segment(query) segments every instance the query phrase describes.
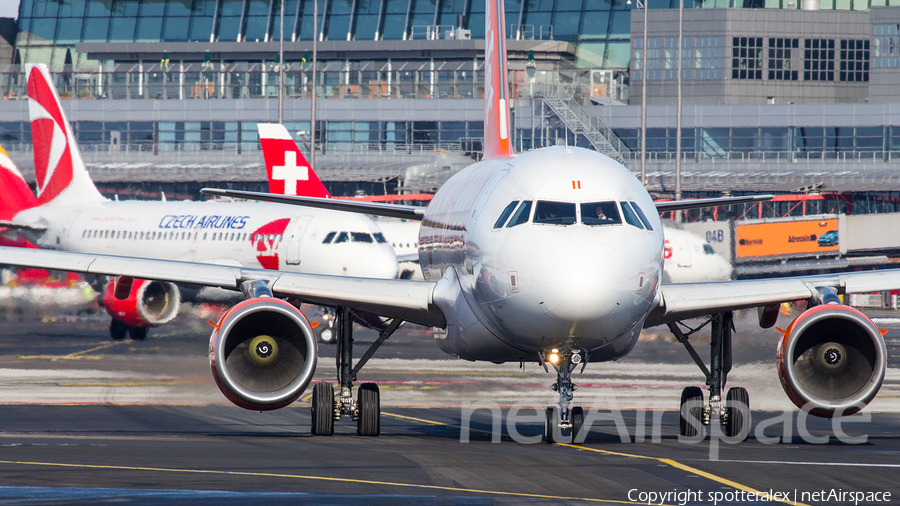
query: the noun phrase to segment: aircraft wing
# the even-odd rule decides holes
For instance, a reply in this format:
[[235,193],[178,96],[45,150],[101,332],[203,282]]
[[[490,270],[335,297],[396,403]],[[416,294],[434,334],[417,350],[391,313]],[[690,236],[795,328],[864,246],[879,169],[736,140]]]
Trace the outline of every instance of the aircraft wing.
[[817,287],[833,288],[838,294],[866,293],[900,288],[900,269],[886,270],[796,277],[699,283],[665,284],[659,287],[657,308],[648,317],[645,327],[650,327],[679,320],[707,315],[718,312],[744,309],[813,298],[817,295]]
[[351,201],[347,200],[296,196],[234,190],[203,188],[200,193],[208,195],[261,201],[357,213],[420,221],[424,215],[426,207],[391,204],[374,202]]
[[754,196],[725,197],[673,201],[655,202],[658,212],[665,212],[690,209],[750,203],[772,200],[774,195],[758,195]]
[[39,234],[44,232],[48,229],[46,226],[38,224],[24,224],[12,222],[10,221],[0,220],[0,228],[6,228],[16,230],[22,230]]
[[430,326],[444,327],[445,323],[444,315],[432,303],[432,296],[436,283],[421,281],[348,277],[284,272],[209,264],[68,252],[7,247],[0,247],[0,265],[20,266],[113,276],[129,276],[137,278],[239,290],[243,281],[266,280],[275,295],[297,297],[306,302],[331,306],[339,305],[388,317],[398,317],[410,322]]

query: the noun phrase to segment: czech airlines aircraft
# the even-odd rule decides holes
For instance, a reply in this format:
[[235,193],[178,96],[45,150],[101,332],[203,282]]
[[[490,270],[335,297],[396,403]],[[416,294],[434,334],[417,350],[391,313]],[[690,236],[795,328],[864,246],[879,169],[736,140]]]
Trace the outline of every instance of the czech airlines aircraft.
[[[377,435],[380,430],[380,405],[377,385],[362,383],[356,400],[351,392],[357,374],[374,351],[404,320],[434,327],[439,348],[462,359],[498,362],[537,362],[555,369],[559,404],[546,410],[546,441],[557,441],[565,430],[582,439],[583,409],[571,406],[575,388],[571,375],[578,366],[621,358],[636,345],[641,328],[667,323],[702,368],[709,390],[706,402],[700,387],[687,387],[681,395],[681,434],[696,437],[704,423],[723,423],[729,436],[742,440],[749,432],[749,401],[745,388],[724,389],[731,364],[732,311],[760,307],[760,325],[772,327],[779,303],[805,299],[813,305],[781,333],[777,356],[780,379],[789,397],[804,410],[820,416],[838,416],[862,409],[875,395],[884,379],[886,354],[881,331],[863,314],[841,304],[836,293],[866,292],[900,287],[900,270],[791,278],[707,283],[661,284],[664,240],[657,212],[751,201],[743,197],[655,203],[636,178],[620,164],[598,152],[563,146],[539,149],[513,156],[509,140],[503,0],[489,0],[486,7],[485,138],[483,159],[448,179],[427,208],[219,190],[209,193],[420,220],[419,259],[427,281],[351,278],[100,255],[0,248],[0,263],[132,276],[242,289],[248,298],[223,315],[210,337],[210,364],[221,391],[237,405],[256,410],[282,408],[299,398],[312,379],[317,359],[314,333],[301,313],[273,296],[296,296],[308,302],[336,307],[340,318],[338,356],[340,392],[336,399],[329,384],[317,383],[312,395],[312,433],[331,434],[336,417],[353,417],[360,435]],[[352,314],[360,310],[394,319],[355,367],[352,363]],[[712,329],[711,361],[707,369],[677,322],[696,317],[709,317]]]
[[[126,256],[137,256],[276,270],[298,271],[339,276],[397,277],[396,257],[377,226],[367,217],[329,211],[314,211],[252,203],[129,201],[109,201],[100,195],[85,169],[71,130],[45,67],[30,65],[28,83],[39,197],[34,197],[18,173],[4,170],[1,214],[6,226],[17,229],[22,236],[41,248]],[[140,279],[129,285],[108,284],[103,295],[104,306],[113,318],[110,329],[113,339],[125,338],[126,333],[137,339],[144,339],[148,327],[166,323],[176,316],[181,294],[175,284]]]

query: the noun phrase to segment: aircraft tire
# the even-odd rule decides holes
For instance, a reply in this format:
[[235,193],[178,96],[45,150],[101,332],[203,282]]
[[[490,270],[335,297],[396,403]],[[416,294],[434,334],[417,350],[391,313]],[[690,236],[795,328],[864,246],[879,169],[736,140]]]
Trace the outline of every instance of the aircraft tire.
[[746,389],[742,387],[733,387],[727,392],[725,406],[725,432],[727,437],[739,441],[745,441],[749,436],[751,418],[749,404],[749,395]]
[[334,394],[333,385],[326,383],[318,383],[314,385],[311,412],[311,431],[312,435],[328,436],[332,435],[334,431]]
[[316,333],[319,342],[327,344],[333,344],[335,341],[335,334],[334,330],[331,326],[323,325],[319,325],[320,329],[317,328]]
[[147,336],[148,332],[148,328],[144,327],[134,327],[128,326],[128,334],[133,340],[138,341],[143,341]]
[[680,408],[680,436],[695,438],[698,434],[698,428],[692,425],[688,421],[688,414],[697,420],[701,420],[703,408],[703,394],[701,389],[695,386],[685,387],[682,393]]
[[120,341],[125,339],[128,330],[128,326],[123,322],[114,318],[110,321],[110,335],[112,340],[116,341]]
[[358,408],[359,412],[357,422],[357,432],[359,436],[367,436],[372,437],[380,435],[380,392],[378,386],[374,383],[362,383],[358,389]]
[[546,409],[545,438],[545,442],[549,444],[554,444],[558,442],[559,429],[557,419],[557,408],[551,406]]
[[570,416],[572,425],[571,433],[572,437],[572,443],[579,443],[583,442],[584,438],[580,437],[584,421],[584,411],[582,407],[578,406],[572,408]]

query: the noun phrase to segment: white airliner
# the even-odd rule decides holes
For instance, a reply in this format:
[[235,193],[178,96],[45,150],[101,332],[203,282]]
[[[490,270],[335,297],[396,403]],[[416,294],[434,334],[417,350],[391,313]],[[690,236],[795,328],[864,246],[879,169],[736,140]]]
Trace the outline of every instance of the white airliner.
[[[30,66],[28,84],[38,186],[38,200],[26,200],[20,192],[12,193],[6,188],[22,178],[17,173],[3,171],[4,194],[0,198],[4,225],[18,230],[21,235],[40,248],[124,256],[134,256],[276,270],[297,271],[338,276],[397,277],[397,263],[395,255],[372,220],[360,215],[250,203],[146,201],[109,201],[99,194],[84,167],[72,132],[44,66]],[[122,339],[127,335],[143,340],[149,327],[169,322],[177,313],[181,294],[175,284],[140,280],[114,294],[115,284],[108,285],[103,295],[104,306],[113,318],[110,328],[113,339]],[[315,174],[305,174],[306,183],[322,186]]]
[[[715,252],[712,247],[701,237],[678,227],[670,221],[663,221],[664,243],[664,266],[662,282],[667,283],[705,282],[730,280],[732,269],[730,263]],[[327,198],[332,197],[319,181],[307,182],[307,161],[285,127],[279,124],[258,123],[258,130],[266,165],[270,193],[275,194]],[[418,241],[420,226],[419,221],[383,218],[376,221],[388,243],[393,247],[399,263],[400,277],[404,279],[425,279],[419,266]]]
[[[642,328],[667,323],[703,370],[709,394],[692,385],[681,393],[681,435],[698,437],[705,423],[724,423],[725,433],[739,441],[749,434],[749,400],[745,388],[724,389],[731,364],[732,310],[760,307],[760,325],[770,327],[782,301],[807,300],[813,305],[782,332],[777,357],[781,382],[790,398],[806,411],[819,416],[838,416],[862,409],[875,395],[884,380],[886,354],[882,333],[867,317],[841,304],[836,293],[866,292],[900,287],[900,270],[780,279],[702,283],[662,284],[664,240],[658,212],[755,200],[743,197],[654,203],[637,179],[619,163],[597,152],[561,145],[512,155],[509,136],[503,0],[489,0],[486,7],[484,159],[448,179],[427,208],[219,190],[211,193],[420,220],[419,259],[427,281],[369,279],[281,272],[114,256],[0,248],[0,263],[133,276],[243,289],[247,299],[225,313],[210,337],[210,363],[220,390],[237,405],[256,410],[282,408],[299,398],[311,381],[316,365],[316,337],[302,314],[276,297],[298,297],[316,304],[334,306],[340,318],[338,356],[340,392],[336,399],[330,385],[318,382],[312,392],[312,433],[331,434],[336,417],[352,416],[360,436],[380,433],[380,405],[377,385],[363,383],[355,400],[351,391],[357,374],[374,351],[404,320],[434,327],[437,345],[448,354],[468,360],[541,363],[556,370],[559,404],[546,410],[546,441],[558,441],[563,430],[582,441],[583,409],[571,406],[575,388],[571,374],[580,366],[617,359],[631,352]],[[363,311],[394,319],[354,367],[352,360],[351,313]],[[677,322],[696,317],[711,318],[712,340],[709,369],[699,358]]]

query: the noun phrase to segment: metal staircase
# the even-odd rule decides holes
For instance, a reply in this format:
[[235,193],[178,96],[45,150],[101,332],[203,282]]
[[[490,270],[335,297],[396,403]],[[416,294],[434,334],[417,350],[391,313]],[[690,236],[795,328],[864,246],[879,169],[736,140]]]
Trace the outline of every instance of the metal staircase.
[[624,164],[630,153],[629,149],[615,134],[611,129],[601,122],[599,118],[593,118],[574,100],[572,95],[562,84],[533,84],[531,96],[543,100],[568,129],[587,138],[596,150]]

